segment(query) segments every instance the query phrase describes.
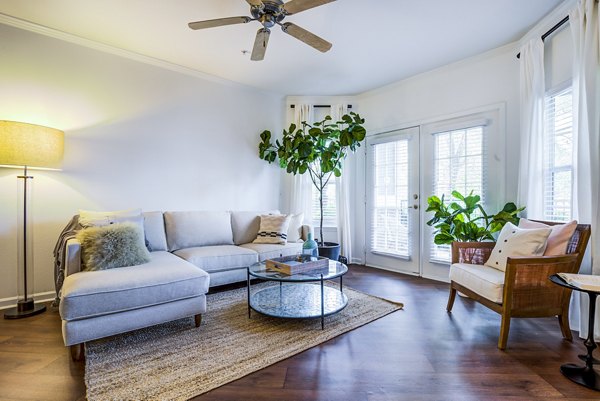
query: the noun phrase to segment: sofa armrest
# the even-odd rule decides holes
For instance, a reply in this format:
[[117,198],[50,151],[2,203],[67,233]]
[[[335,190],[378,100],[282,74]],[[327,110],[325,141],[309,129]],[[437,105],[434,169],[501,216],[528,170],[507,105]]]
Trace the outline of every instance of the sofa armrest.
[[301,239],[304,241],[308,240],[308,235],[309,233],[313,233],[313,239],[314,237],[314,230],[313,226],[308,224],[305,224],[301,226]]
[[81,244],[77,239],[73,238],[68,240],[66,244],[65,263],[65,277],[78,272],[81,271]]

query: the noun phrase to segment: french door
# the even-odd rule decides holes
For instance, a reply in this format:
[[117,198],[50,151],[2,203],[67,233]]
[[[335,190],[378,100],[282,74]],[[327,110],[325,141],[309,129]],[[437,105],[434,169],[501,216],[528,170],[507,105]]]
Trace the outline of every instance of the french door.
[[464,194],[474,193],[480,195],[484,208],[495,213],[505,203],[505,145],[503,132],[504,110],[502,105],[454,118],[428,123],[418,126],[375,135],[367,138],[366,172],[366,202],[365,217],[366,221],[365,256],[366,264],[370,266],[447,281],[450,261],[450,251],[448,245],[436,245],[433,241],[435,228],[425,225],[432,215],[426,212],[428,196],[445,196],[445,203],[453,202],[452,191],[456,190]]
[[367,143],[367,172],[366,216],[367,230],[366,261],[367,265],[412,274],[420,274],[420,227],[419,216],[420,212],[419,185],[419,127],[412,127],[368,138]]

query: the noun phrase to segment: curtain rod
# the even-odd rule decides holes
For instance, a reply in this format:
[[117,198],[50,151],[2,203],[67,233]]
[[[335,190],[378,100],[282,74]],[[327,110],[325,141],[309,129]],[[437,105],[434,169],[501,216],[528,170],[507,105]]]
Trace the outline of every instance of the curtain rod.
[[[328,108],[332,106],[330,105],[313,105],[313,107],[318,108]],[[289,106],[293,109],[295,108],[295,105],[293,104]],[[352,107],[352,105],[347,105],[348,109],[351,109]]]
[[[553,33],[563,25],[569,21],[569,17],[568,15],[565,17],[546,32],[541,36],[542,41],[544,41],[547,37]],[[516,57],[520,60],[520,53],[518,53]]]

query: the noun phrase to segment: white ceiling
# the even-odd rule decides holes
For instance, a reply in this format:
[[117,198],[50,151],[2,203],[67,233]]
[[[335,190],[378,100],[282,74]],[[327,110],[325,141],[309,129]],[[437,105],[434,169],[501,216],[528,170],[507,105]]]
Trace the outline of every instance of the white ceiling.
[[249,15],[249,5],[243,0],[0,0],[0,13],[99,42],[265,90],[287,95],[346,95],[360,93],[518,40],[534,25],[563,0],[341,0],[285,18],[334,43],[332,50],[324,55],[274,27],[264,61],[254,62],[241,50],[251,50],[256,31],[260,26],[259,22],[194,31],[187,27],[187,22],[232,16]]

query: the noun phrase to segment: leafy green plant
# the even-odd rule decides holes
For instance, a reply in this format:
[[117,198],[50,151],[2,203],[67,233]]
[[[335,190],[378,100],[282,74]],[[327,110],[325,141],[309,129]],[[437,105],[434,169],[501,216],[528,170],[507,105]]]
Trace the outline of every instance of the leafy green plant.
[[480,195],[474,195],[472,190],[468,196],[464,196],[457,191],[452,191],[452,196],[459,201],[446,204],[443,195],[441,199],[435,195],[428,198],[428,207],[426,212],[434,212],[434,217],[426,223],[436,228],[434,239],[435,245],[450,244],[454,241],[461,242],[495,241],[493,234],[501,230],[508,221],[516,225],[519,220],[518,213],[525,209],[525,207],[518,208],[513,202],[506,203],[500,211],[492,215],[488,214],[483,208],[480,202]]
[[340,121],[333,121],[332,116],[327,116],[321,121],[310,124],[303,121],[299,127],[292,123],[287,130],[283,130],[282,140],[276,139],[274,143],[271,142],[271,131],[265,130],[260,134],[259,157],[272,164],[278,157],[280,167],[292,174],[309,174],[312,182],[319,193],[320,207],[320,244],[323,245],[323,191],[332,176],[340,177],[342,173],[342,162],[350,151],[355,151],[366,136],[366,130],[363,126],[365,121],[358,113],[351,112],[342,116]]

